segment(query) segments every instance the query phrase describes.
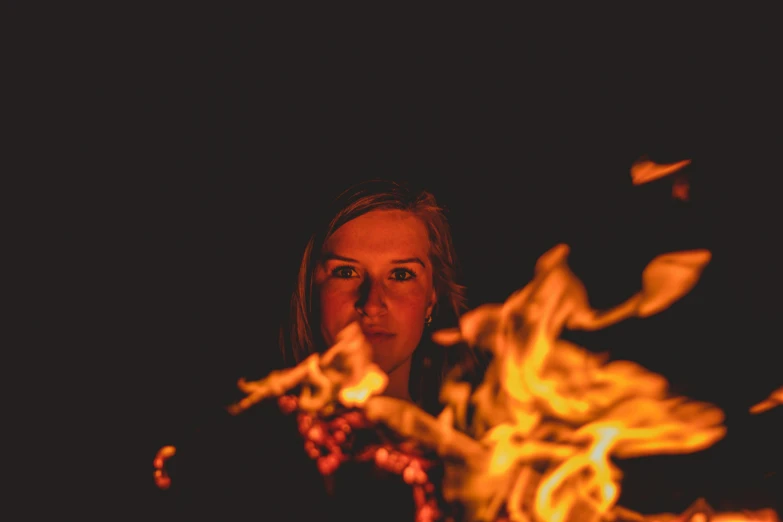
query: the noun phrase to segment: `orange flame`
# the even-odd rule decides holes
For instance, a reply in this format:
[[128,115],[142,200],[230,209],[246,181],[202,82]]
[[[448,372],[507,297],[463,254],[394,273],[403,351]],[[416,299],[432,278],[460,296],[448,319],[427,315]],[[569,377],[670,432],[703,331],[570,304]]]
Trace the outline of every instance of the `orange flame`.
[[156,486],[160,489],[167,490],[171,485],[171,479],[166,469],[165,462],[176,454],[176,448],[170,445],[166,445],[159,449],[153,461],[153,465],[154,469],[153,476]]
[[[638,185],[645,184],[678,172],[690,164],[692,160],[688,159],[668,164],[658,164],[650,160],[646,157],[642,157],[632,164],[630,171],[633,185]],[[686,176],[678,175],[675,179],[672,185],[672,198],[683,201],[689,201],[690,197],[690,184]]]
[[[368,421],[383,424],[406,439],[437,452],[444,464],[442,494],[445,501],[461,504],[466,521],[491,521],[502,517],[515,522],[636,521],[697,522],[746,520],[778,521],[775,511],[716,513],[695,508],[683,515],[642,515],[617,505],[622,474],[611,459],[701,451],[725,436],[724,414],[717,406],[670,395],[666,379],[630,361],[612,361],[559,338],[563,329],[597,330],[631,317],[647,317],[662,311],[693,289],[712,256],[706,249],[668,253],[655,257],[642,272],[640,291],[608,311],[591,308],[584,286],[567,266],[568,245],[557,245],[538,259],[532,281],[501,304],[485,304],[463,315],[458,329],[437,331],[432,338],[445,346],[461,342],[494,355],[483,381],[474,389],[452,372],[440,392],[444,410],[436,419],[409,402],[377,395],[386,387],[387,377],[371,360],[371,348],[355,323],[340,334],[337,344],[321,356],[315,354],[293,369],[275,372],[260,381],[239,383],[248,396],[230,409],[235,414],[268,396],[279,396],[301,384],[298,408],[314,414],[329,414],[337,403],[350,407],[361,406]],[[780,403],[783,387],[753,409],[759,411]],[[401,473],[406,482],[422,481],[415,467]],[[375,455],[383,462],[383,452]]]
[[657,164],[644,156],[632,164],[631,169],[632,184],[637,185],[645,184],[672,174],[682,169],[691,163],[691,159],[687,159],[669,164]]
[[622,512],[622,519],[636,522],[780,522],[778,517],[775,511],[771,509],[763,509],[754,511],[746,510],[739,512],[715,512],[707,503],[704,499],[698,499],[681,515],[667,514],[652,515],[647,517],[643,517],[632,512],[618,508],[618,511]]
[[783,404],[783,387],[781,387],[771,393],[769,397],[750,408],[750,413],[757,414],[765,412],[779,405]]
[[316,412],[333,408],[337,402],[347,407],[361,406],[373,395],[383,392],[388,383],[388,377],[372,360],[372,348],[364,336],[358,323],[352,323],[338,333],[336,344],[323,354],[313,354],[294,368],[273,372],[265,378],[250,383],[241,378],[237,386],[248,395],[228,409],[230,413],[237,414],[268,397],[278,397],[298,386],[303,386],[297,403],[299,408],[305,411]]
[[459,383],[447,383],[442,394],[448,406],[441,419],[458,420],[456,427],[474,436],[486,451],[477,460],[452,471],[459,477],[443,490],[447,498],[467,505],[471,520],[494,520],[504,506],[511,520],[559,522],[580,518],[597,520],[610,516],[619,494],[620,472],[609,459],[664,453],[686,453],[704,449],[724,436],[723,413],[712,405],[667,396],[667,380],[629,361],[616,361],[604,365],[601,357],[558,338],[563,328],[590,330],[602,328],[629,317],[647,317],[663,310],[692,289],[711,256],[704,250],[664,254],[652,260],[642,274],[642,290],[611,310],[599,311],[590,307],[584,287],[566,265],[568,246],[558,244],[537,261],[534,280],[501,305],[485,305],[463,315],[459,330],[436,332],[434,339],[448,345],[460,340],[492,352],[495,356],[485,379],[468,399],[476,409],[471,423],[465,425],[466,389]]

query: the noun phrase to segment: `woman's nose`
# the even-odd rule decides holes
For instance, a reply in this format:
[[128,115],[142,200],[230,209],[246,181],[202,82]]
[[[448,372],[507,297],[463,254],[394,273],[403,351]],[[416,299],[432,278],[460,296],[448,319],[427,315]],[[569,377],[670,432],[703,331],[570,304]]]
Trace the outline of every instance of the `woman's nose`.
[[385,289],[382,282],[369,278],[367,278],[362,284],[359,290],[359,294],[356,306],[357,310],[363,315],[370,317],[378,316],[384,314],[387,310]]

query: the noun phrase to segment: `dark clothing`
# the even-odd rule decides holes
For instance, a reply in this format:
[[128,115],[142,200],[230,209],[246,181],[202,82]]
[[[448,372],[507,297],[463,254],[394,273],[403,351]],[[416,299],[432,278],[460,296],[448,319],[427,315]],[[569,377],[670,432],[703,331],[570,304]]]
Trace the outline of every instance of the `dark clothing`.
[[177,446],[177,455],[170,461],[171,488],[161,494],[159,503],[161,519],[189,521],[193,520],[216,521],[241,519],[288,521],[314,519],[323,510],[326,498],[320,474],[304,452],[302,439],[296,428],[295,417],[283,415],[272,400],[261,404],[235,417],[228,414],[217,415],[215,420],[197,430]]
[[369,463],[345,463],[336,472],[332,494],[328,495],[323,478],[304,450],[304,442],[297,429],[295,415],[285,415],[279,411],[274,401],[268,401],[234,417],[224,414],[217,423],[200,429],[178,447],[177,454],[170,462],[172,485],[170,489],[159,493],[155,510],[160,520],[175,521],[269,520],[280,521],[325,520],[368,520],[411,521],[414,514],[412,491],[399,476],[378,471]]

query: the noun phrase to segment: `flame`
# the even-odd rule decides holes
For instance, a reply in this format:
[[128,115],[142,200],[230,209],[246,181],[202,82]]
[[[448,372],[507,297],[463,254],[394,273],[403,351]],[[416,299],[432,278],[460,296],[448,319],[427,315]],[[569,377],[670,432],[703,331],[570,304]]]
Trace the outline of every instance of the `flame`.
[[166,470],[165,462],[176,454],[176,450],[175,446],[167,445],[159,449],[153,461],[153,465],[154,469],[153,476],[156,486],[160,489],[167,490],[171,485],[171,479]]
[[673,163],[667,164],[658,164],[643,156],[631,165],[631,177],[634,185],[641,185],[667,176],[679,171],[691,163],[690,158]]
[[780,522],[776,512],[771,509],[762,509],[754,511],[748,510],[737,512],[715,512],[704,499],[698,499],[683,513],[678,515],[672,514],[662,514],[645,517],[618,507],[618,511],[622,513],[621,519],[637,522]]
[[433,338],[447,345],[459,340],[494,353],[494,358],[485,379],[468,399],[474,408],[473,420],[465,425],[466,396],[464,387],[452,382],[444,386],[443,394],[447,407],[442,419],[461,419],[459,428],[476,438],[484,449],[473,462],[452,471],[459,476],[444,492],[448,499],[466,503],[472,520],[495,520],[504,506],[510,520],[558,522],[579,519],[599,520],[610,516],[619,494],[621,473],[610,459],[665,453],[686,453],[704,449],[724,436],[723,413],[716,406],[667,395],[668,384],[664,378],[628,361],[603,362],[604,358],[558,338],[564,327],[593,331],[629,317],[646,317],[660,312],[692,289],[711,256],[707,250],[697,250],[664,254],[653,259],[643,271],[641,291],[609,311],[591,309],[583,285],[567,266],[568,246],[557,245],[538,260],[533,281],[513,295],[502,305],[485,305],[465,314],[458,330],[439,332]]
[[757,414],[765,412],[779,405],[783,404],[783,387],[781,387],[771,393],[769,397],[755,405],[750,408],[750,413]]
[[[633,185],[639,185],[648,183],[676,173],[680,171],[691,163],[690,158],[673,163],[667,164],[660,164],[653,162],[644,156],[632,164],[630,171]],[[690,183],[686,176],[678,174],[675,178],[672,185],[672,198],[686,202],[690,200]]]
[[[360,409],[368,422],[383,425],[422,448],[434,451],[443,462],[441,493],[446,502],[460,505],[465,521],[566,522],[584,521],[695,522],[747,520],[778,521],[775,511],[715,513],[698,503],[686,514],[643,515],[617,505],[622,474],[612,459],[650,455],[691,453],[705,449],[725,436],[724,414],[717,406],[671,395],[665,378],[629,361],[614,361],[559,338],[563,330],[597,330],[631,317],[643,318],[659,313],[693,289],[712,256],[706,249],[659,254],[642,270],[640,291],[611,309],[598,310],[591,307],[584,286],[567,265],[569,246],[560,244],[543,254],[536,263],[533,280],[501,304],[486,304],[464,314],[457,329],[436,331],[432,339],[446,346],[461,342],[494,355],[483,380],[475,389],[460,379],[459,367],[448,376],[440,392],[445,408],[436,419],[410,402],[380,395],[387,383],[387,377],[371,360],[371,349],[357,324],[349,325],[338,337],[338,343],[321,356],[314,354],[295,368],[276,372],[257,382],[239,382],[247,396],[229,410],[236,414],[264,398],[301,387],[295,406],[313,416],[329,417],[337,404]],[[417,467],[389,463],[384,448],[374,451],[376,464],[396,467],[406,482],[413,484],[427,480]],[[760,411],[781,403],[782,388],[751,411]],[[431,503],[419,510],[417,520],[432,520],[437,511]],[[414,489],[419,497],[424,489]]]
[[339,399],[342,404],[348,407],[357,407],[363,405],[370,396],[380,393],[384,390],[388,381],[388,376],[379,369],[370,370],[354,384],[347,385],[340,390],[339,395]]
[[296,406],[304,411],[315,412],[333,410],[336,403],[348,407],[355,407],[363,405],[369,397],[383,392],[388,384],[388,376],[372,360],[372,348],[364,336],[358,323],[353,322],[337,334],[337,343],[323,354],[313,354],[294,368],[272,372],[266,377],[257,381],[248,382],[243,379],[239,380],[238,387],[248,395],[237,403],[229,406],[228,411],[233,414],[238,414],[266,398],[274,396],[278,397],[297,387],[302,387]]

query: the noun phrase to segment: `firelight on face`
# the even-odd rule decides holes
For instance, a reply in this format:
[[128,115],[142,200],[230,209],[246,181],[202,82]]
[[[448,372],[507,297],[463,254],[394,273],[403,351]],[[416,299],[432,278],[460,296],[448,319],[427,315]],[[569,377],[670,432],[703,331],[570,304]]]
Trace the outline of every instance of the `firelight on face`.
[[430,244],[426,226],[415,214],[401,210],[373,210],[344,224],[327,240],[323,254],[315,272],[315,281],[321,305],[321,333],[327,346],[334,345],[338,333],[351,322],[358,321],[365,336],[373,347],[374,360],[393,380],[395,372],[408,374],[412,355],[423,334],[426,319],[431,313],[436,300],[429,252]]

